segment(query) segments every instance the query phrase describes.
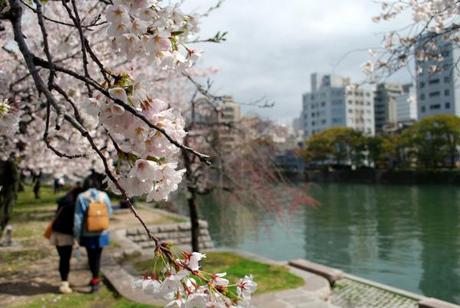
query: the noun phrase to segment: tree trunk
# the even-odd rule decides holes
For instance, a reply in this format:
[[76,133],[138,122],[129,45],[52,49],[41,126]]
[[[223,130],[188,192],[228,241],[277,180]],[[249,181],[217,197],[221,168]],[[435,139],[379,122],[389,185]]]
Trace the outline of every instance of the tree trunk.
[[191,237],[192,251],[199,252],[199,224],[198,211],[196,203],[196,194],[195,185],[196,185],[193,174],[192,166],[192,162],[190,157],[188,153],[184,150],[182,150],[182,156],[184,161],[184,165],[186,170],[187,188],[188,196],[187,194],[187,199],[189,210],[189,214],[191,225]]
[[453,139],[450,144],[450,166],[452,169],[456,167],[457,149],[456,144],[457,146],[457,141],[455,138],[451,138]]
[[0,194],[0,237],[3,233],[3,231],[9,221],[12,209],[16,203],[18,187],[19,187],[19,176],[16,164],[13,160],[9,160],[0,165],[2,167],[0,171],[0,187],[1,185]]
[[191,241],[192,251],[197,252],[199,252],[199,231],[200,233],[198,211],[196,203],[196,195],[193,189],[194,188],[188,188],[188,191],[190,195],[188,197],[188,203],[189,211],[191,226]]

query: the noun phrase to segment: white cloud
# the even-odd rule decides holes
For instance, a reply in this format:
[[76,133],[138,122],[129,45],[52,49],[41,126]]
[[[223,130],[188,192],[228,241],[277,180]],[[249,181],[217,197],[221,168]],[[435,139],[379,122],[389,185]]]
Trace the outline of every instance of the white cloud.
[[[334,71],[339,74],[346,75],[358,80],[363,78],[359,66],[368,59],[366,52],[352,54],[335,69],[334,66],[344,54],[351,50],[380,46],[381,32],[397,25],[375,25],[370,18],[378,13],[379,6],[371,0],[286,0],[282,2],[274,0],[227,0],[220,9],[215,11],[202,22],[203,37],[214,35],[218,31],[228,31],[228,41],[218,45],[207,44],[198,46],[206,51],[201,66],[218,66],[221,72],[215,76],[215,90],[222,94],[234,95],[237,100],[245,102],[264,96],[277,103],[273,109],[251,110],[278,121],[287,122],[300,114],[301,104],[301,94],[309,90],[309,75],[314,71],[327,72]],[[191,0],[186,4],[190,8],[202,11],[216,1],[204,0]]]

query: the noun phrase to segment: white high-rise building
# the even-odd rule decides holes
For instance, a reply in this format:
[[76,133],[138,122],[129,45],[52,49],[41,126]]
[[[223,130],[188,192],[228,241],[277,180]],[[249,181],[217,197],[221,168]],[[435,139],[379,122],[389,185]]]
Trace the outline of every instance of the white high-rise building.
[[397,97],[403,93],[403,85],[395,83],[381,83],[376,86],[376,89],[374,99],[375,128],[377,133],[382,132],[386,126],[390,125],[395,125],[397,121],[397,106],[396,101]]
[[416,100],[415,87],[410,84],[408,85],[404,85],[403,88],[404,89],[403,93],[396,98],[396,117],[397,123],[407,123],[415,121],[418,119],[417,112],[417,104]]
[[455,67],[460,60],[460,49],[456,47],[456,43],[446,40],[439,36],[436,40],[436,45],[438,50],[434,51],[431,47],[424,47],[433,45],[423,43],[426,39],[422,37],[416,51],[416,55],[421,56],[424,54],[439,54],[443,57],[436,60],[432,59],[423,61],[420,60],[416,61],[416,69],[417,73],[416,80],[416,87],[418,114],[418,119],[437,114],[452,114],[460,116],[460,82]]
[[311,75],[311,92],[303,94],[303,101],[302,120],[304,128],[304,136],[308,137],[323,130],[333,127],[349,127],[360,131],[367,135],[375,135],[374,114],[374,90],[353,86],[349,78],[344,78],[339,76],[328,74],[319,74],[315,73]]

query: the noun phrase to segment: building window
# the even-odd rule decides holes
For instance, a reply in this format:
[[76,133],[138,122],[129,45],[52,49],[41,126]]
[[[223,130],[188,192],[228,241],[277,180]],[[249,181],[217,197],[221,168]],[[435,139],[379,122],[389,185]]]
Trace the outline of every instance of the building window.
[[448,50],[444,51],[442,51],[441,55],[444,57],[448,57],[450,54]]
[[450,95],[450,91],[451,90],[448,89],[444,90],[444,94],[445,96],[449,96]]
[[436,104],[434,105],[430,105],[430,110],[437,110],[441,108],[441,105],[440,104]]
[[348,113],[353,113],[353,110],[352,109],[348,109]]
[[451,82],[450,81],[450,77],[449,76],[445,76],[444,78],[444,82],[447,83]]
[[429,84],[437,84],[441,81],[440,80],[439,78],[431,80],[430,79]]
[[419,86],[421,87],[419,88],[424,88],[425,86],[425,82],[420,82]]
[[420,100],[425,100],[425,94],[420,94]]
[[315,113],[313,113],[315,112],[311,113],[311,117],[314,118],[315,117]]
[[446,103],[445,104],[445,109],[450,109],[450,103],[448,102]]
[[322,120],[321,123],[321,124],[325,125],[323,124],[326,124],[326,120]]
[[315,121],[312,121],[312,126],[315,126],[316,125]]
[[326,104],[326,102],[322,102],[321,105],[321,107],[324,107]]
[[422,106],[421,108],[421,112],[424,113],[426,110],[425,106]]
[[435,97],[440,96],[440,91],[435,91],[430,93],[429,94],[430,97]]

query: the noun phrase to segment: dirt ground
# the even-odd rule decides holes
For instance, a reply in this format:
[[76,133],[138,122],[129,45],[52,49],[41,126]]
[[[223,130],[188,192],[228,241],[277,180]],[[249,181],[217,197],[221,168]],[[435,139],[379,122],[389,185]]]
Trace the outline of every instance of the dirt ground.
[[[0,307],[10,306],[8,305],[20,306],[24,305],[34,297],[49,294],[59,294],[58,289],[60,282],[58,270],[58,256],[53,246],[46,246],[46,241],[43,246],[39,247],[35,246],[32,250],[16,249],[12,250],[8,253],[15,253],[21,260],[7,262],[10,263],[16,263],[7,267],[5,263],[1,267],[0,288]],[[89,293],[88,283],[91,275],[87,269],[85,257],[83,255],[78,262],[73,256],[71,266],[71,273],[69,277],[70,284],[75,291],[81,293]]]

